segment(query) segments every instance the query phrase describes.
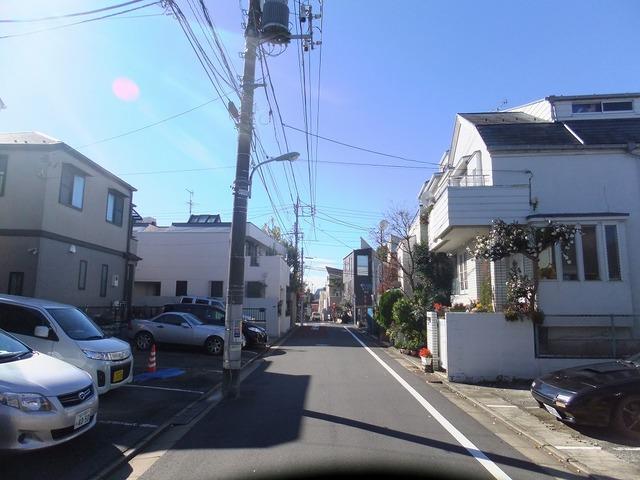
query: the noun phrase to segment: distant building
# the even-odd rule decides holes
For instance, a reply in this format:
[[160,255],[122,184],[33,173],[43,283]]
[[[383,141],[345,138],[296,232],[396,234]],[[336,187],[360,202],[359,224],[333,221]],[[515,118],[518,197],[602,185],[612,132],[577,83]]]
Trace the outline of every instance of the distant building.
[[327,272],[326,285],[325,289],[326,291],[324,308],[326,312],[326,315],[331,317],[330,320],[335,320],[337,316],[337,308],[342,304],[344,291],[343,270],[330,267],[326,267]]
[[131,218],[133,187],[101,166],[63,142],[37,132],[0,134],[0,292],[48,299],[82,307],[99,307],[92,311],[104,317],[110,315],[112,306],[129,304],[136,260],[136,241],[132,236],[132,222]]
[[343,273],[344,299],[351,303],[354,322],[359,325],[373,329],[372,319],[375,295],[378,284],[380,264],[372,247],[367,244],[368,243],[361,238],[361,248],[350,252],[343,260]]
[[[139,307],[148,306],[158,306],[176,301],[181,295],[211,296],[226,301],[227,294],[231,223],[222,222],[219,215],[191,215],[188,221],[183,223],[174,223],[170,226],[158,226],[152,221],[144,221],[134,228],[139,241],[139,250],[144,259],[138,265],[134,290],[134,304]],[[291,327],[290,307],[287,294],[290,270],[285,260],[286,248],[253,224],[247,223],[245,247],[245,298],[243,304],[246,313],[266,323],[269,335],[278,337]]]

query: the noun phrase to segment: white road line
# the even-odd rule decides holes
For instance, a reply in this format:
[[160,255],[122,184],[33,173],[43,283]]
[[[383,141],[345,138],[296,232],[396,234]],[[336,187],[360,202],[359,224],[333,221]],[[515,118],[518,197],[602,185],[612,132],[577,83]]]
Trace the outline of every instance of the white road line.
[[455,427],[438,411],[399,375],[381,359],[352,332],[347,327],[343,327],[350,333],[352,337],[390,373],[425,409],[435,420],[453,436],[455,440],[467,450],[471,456],[475,458],[495,479],[502,480],[511,480],[511,478],[497,465],[492,461]]
[[640,447],[614,447],[613,450],[620,451],[640,451]]
[[599,446],[555,446],[553,447],[559,450],[600,450],[603,449]]
[[315,344],[315,346],[320,347],[326,347],[330,345],[326,344],[320,343],[322,344]]
[[148,428],[158,428],[158,425],[152,424],[142,424],[133,422],[129,422],[109,420],[100,420],[96,423],[103,424],[116,425],[133,427]]
[[184,389],[173,388],[165,387],[153,386],[141,385],[131,384],[127,384],[122,387],[135,388],[153,389],[157,390],[170,391],[199,394],[203,394],[205,392],[200,391]]
[[490,408],[518,408],[517,406],[513,405],[502,405],[494,404],[496,405],[488,404],[484,405]]

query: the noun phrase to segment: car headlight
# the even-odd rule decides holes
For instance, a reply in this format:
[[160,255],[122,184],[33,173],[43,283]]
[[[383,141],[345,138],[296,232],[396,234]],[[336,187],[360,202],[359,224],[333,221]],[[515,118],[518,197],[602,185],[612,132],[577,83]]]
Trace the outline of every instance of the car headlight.
[[260,328],[251,326],[252,327],[248,327],[248,330],[253,332],[256,333],[262,333],[262,330]]
[[128,358],[130,354],[128,350],[121,351],[115,352],[98,352],[87,350],[82,350],[87,357],[91,359],[98,360],[115,361],[122,360]]
[[557,405],[566,406],[566,405],[572,398],[572,396],[567,394],[558,394],[555,398],[555,402]]
[[533,381],[531,385],[531,389],[535,388],[537,384],[536,385],[536,381]]
[[0,405],[6,405],[27,412],[50,411],[54,409],[47,398],[39,394],[31,393],[22,393],[0,392]]

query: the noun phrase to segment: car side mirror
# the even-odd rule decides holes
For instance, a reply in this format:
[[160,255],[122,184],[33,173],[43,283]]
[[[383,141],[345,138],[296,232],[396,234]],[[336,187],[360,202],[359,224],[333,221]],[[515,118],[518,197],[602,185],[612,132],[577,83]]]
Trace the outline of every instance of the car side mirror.
[[36,326],[34,330],[34,336],[45,339],[49,338],[49,334],[50,330],[47,326]]

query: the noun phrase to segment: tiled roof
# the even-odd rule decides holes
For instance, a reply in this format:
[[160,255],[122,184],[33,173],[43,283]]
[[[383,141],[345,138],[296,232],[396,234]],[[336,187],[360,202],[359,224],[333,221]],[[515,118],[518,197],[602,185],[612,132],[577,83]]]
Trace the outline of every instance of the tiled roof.
[[631,142],[640,143],[640,118],[625,118],[621,119],[596,119],[588,120],[568,121],[564,122],[583,140],[586,145],[592,145],[625,144]]
[[499,147],[516,147],[529,146],[533,147],[556,146],[579,146],[583,142],[585,146],[622,145],[632,142],[640,144],[640,118],[620,118],[616,119],[590,119],[561,122],[488,124],[484,123],[475,125],[478,131],[489,150]]
[[546,122],[544,123],[524,123],[502,124],[486,124],[476,125],[477,129],[489,150],[493,147],[514,146],[548,146],[579,145],[580,143],[565,127],[562,123],[556,122]]
[[335,268],[326,266],[328,267],[325,267],[327,271],[330,275],[342,275],[343,273],[344,272],[340,269]]

